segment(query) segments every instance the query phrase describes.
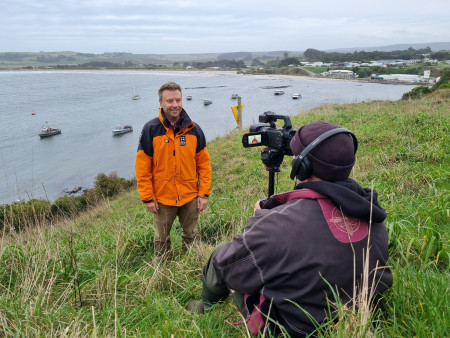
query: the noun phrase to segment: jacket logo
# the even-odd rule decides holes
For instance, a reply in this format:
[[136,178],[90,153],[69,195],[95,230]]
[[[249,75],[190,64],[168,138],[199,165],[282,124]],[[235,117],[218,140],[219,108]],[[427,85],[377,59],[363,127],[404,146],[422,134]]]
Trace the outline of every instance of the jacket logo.
[[341,210],[337,209],[331,201],[327,199],[318,199],[320,205],[324,216],[332,233],[337,240],[343,243],[357,242],[365,238],[368,234],[368,224],[365,220],[347,216],[343,214]]
[[166,143],[169,143],[169,139],[164,139],[165,144]]
[[180,136],[180,145],[182,146],[186,146],[186,137],[184,136]]
[[339,210],[335,207],[332,212],[332,216],[330,220],[336,227],[339,230],[344,233],[349,233],[347,234],[351,237],[356,233],[360,226],[360,222],[357,218],[349,217],[345,215]]

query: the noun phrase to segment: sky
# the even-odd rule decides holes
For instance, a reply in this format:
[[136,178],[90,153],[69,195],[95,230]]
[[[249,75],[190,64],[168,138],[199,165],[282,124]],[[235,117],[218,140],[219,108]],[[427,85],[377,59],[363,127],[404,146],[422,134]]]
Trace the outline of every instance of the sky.
[[399,44],[450,42],[450,0],[380,0],[376,1],[336,0],[305,1],[299,0],[171,0],[0,0],[0,52],[45,52],[68,51],[101,54],[105,52],[127,52],[137,54],[179,54],[274,51],[303,51],[311,47],[322,51],[339,48],[372,47]]

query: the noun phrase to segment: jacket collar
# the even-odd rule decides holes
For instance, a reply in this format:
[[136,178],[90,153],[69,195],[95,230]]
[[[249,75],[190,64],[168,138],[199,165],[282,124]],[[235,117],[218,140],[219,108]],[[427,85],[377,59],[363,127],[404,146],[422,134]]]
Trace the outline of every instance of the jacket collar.
[[[180,114],[181,124],[178,126],[180,131],[183,130],[183,132],[185,132],[191,129],[195,126],[195,123],[191,121],[190,117],[189,116],[183,107],[182,110]],[[172,129],[172,126],[165,113],[163,109],[161,107],[159,110],[159,119],[166,129],[166,130],[171,129]]]

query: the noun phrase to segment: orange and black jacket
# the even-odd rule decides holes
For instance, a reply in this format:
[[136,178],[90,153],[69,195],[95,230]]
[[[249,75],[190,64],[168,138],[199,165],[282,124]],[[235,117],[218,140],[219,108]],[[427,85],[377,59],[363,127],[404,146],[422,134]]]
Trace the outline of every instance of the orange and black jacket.
[[137,185],[141,201],[146,204],[155,201],[164,205],[181,206],[191,201],[197,196],[207,197],[210,193],[211,179],[211,168],[209,155],[206,145],[206,139],[200,127],[191,120],[184,109],[182,109],[178,126],[173,129],[162,108],[160,108],[158,117],[149,121],[144,125],[140,137],[135,165]]

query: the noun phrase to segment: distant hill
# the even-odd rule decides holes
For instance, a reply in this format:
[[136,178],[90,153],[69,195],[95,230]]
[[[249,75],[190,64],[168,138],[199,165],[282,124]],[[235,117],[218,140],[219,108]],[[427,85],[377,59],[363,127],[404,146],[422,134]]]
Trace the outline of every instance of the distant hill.
[[368,52],[379,51],[390,52],[400,50],[406,50],[411,47],[414,49],[420,49],[430,47],[433,52],[444,50],[450,50],[450,42],[434,42],[430,43],[424,43],[402,44],[388,45],[384,46],[372,47],[365,47],[343,48],[324,50],[326,52],[333,52],[344,53],[358,51],[364,51]]
[[[302,57],[305,51],[286,51],[266,51],[248,52],[244,51],[224,53],[172,54],[134,54],[126,52],[112,52],[100,54],[86,53],[80,53],[72,51],[48,52],[0,52],[0,69],[28,68],[37,67],[45,67],[86,65],[90,67],[123,67],[132,68],[139,65],[144,65],[149,68],[153,65],[171,65],[178,64],[182,66],[185,62],[189,63],[193,63],[197,62],[201,63],[221,61],[226,60],[232,60],[248,62],[255,58],[266,60],[282,59],[287,56],[292,57]],[[443,50],[450,50],[450,42],[433,42],[431,43],[401,44],[373,47],[365,47],[343,48],[321,51],[323,52],[352,53],[356,51],[376,52],[374,51],[387,52],[406,50],[413,47],[414,50],[430,47],[433,52],[437,52]]]
[[301,56],[303,52],[276,51],[258,52],[245,52],[182,54],[136,54],[125,52],[110,52],[101,54],[85,53],[80,53],[72,51],[62,51],[58,52],[0,52],[0,69],[15,67],[29,67],[40,66],[49,67],[61,65],[86,65],[102,67],[102,64],[111,66],[116,65],[125,65],[130,68],[134,65],[171,65],[175,63],[182,64],[186,62],[194,63],[195,62],[213,62],[221,60],[235,60],[250,61],[254,58],[269,59],[283,58],[286,52],[291,56]]

